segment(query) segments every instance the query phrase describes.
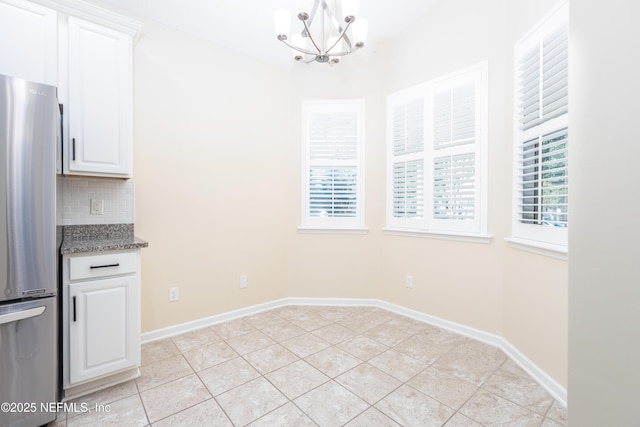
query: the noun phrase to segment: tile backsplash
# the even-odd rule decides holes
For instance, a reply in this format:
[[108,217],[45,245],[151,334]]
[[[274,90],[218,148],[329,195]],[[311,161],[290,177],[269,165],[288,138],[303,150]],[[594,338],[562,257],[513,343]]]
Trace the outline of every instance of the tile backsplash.
[[[134,184],[132,180],[86,177],[57,176],[57,225],[99,224],[125,224],[134,222],[133,211]],[[103,215],[91,214],[91,199],[103,201]]]

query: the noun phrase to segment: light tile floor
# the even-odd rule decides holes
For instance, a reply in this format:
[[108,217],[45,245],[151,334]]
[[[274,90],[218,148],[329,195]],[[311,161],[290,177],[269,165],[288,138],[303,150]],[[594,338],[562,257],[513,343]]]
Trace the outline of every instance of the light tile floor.
[[287,306],[143,345],[141,378],[78,399],[77,403],[94,409],[96,403],[110,410],[61,413],[54,426],[116,425],[121,426],[293,426],[360,426],[365,427],[388,426],[539,426],[548,427],[567,426],[566,410],[499,349],[424,323],[377,308],[350,307]]

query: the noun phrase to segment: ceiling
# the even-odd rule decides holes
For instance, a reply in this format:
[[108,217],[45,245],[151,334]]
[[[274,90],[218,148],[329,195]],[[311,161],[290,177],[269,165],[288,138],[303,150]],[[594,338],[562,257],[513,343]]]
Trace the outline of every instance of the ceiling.
[[[91,3],[135,17],[146,18],[205,39],[227,48],[273,64],[285,66],[296,62],[291,59],[290,50],[277,40],[273,28],[273,12],[281,7],[295,11],[296,0],[87,0]],[[408,24],[423,16],[436,0],[396,0],[392,1],[374,0],[360,0],[360,11],[358,15],[369,20],[369,33],[366,47],[357,54],[364,55],[372,52],[383,43],[398,36]]]

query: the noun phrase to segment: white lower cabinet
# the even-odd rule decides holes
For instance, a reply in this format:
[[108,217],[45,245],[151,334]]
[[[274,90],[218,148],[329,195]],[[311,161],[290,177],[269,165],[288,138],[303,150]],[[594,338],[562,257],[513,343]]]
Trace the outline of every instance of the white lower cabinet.
[[72,304],[72,317],[69,329],[69,375],[70,383],[77,383],[139,365],[139,332],[132,327],[137,324],[137,285],[135,277],[123,277],[72,284],[69,285],[69,294]]
[[139,376],[140,354],[140,309],[139,250],[117,251],[101,254],[83,254],[63,255],[63,349],[65,398],[71,398]]

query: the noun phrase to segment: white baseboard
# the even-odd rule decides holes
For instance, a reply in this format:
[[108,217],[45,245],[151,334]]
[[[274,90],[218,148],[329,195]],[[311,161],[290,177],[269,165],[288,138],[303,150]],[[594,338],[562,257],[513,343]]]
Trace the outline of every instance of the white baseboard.
[[567,408],[567,390],[529,359],[514,346],[504,338],[501,338],[502,342],[500,347],[509,357],[535,380],[561,404],[565,408]]
[[138,367],[134,367],[118,373],[110,375],[94,380],[89,381],[79,385],[71,386],[64,390],[64,397],[61,401],[66,402],[71,401],[83,396],[123,383],[131,380],[140,377],[141,373]]
[[199,329],[250,315],[283,306],[288,305],[287,299],[281,299],[268,302],[211,316],[188,322],[183,323],[168,327],[146,332],[141,334],[141,344],[152,342]]
[[436,326],[485,343],[499,348],[513,361],[535,380],[560,403],[566,408],[567,406],[567,390],[558,383],[534,363],[503,337],[457,323],[426,314],[404,307],[393,304],[383,301],[379,301],[378,307]]
[[445,329],[499,348],[519,366],[524,370],[560,403],[567,408],[567,390],[523,354],[503,337],[411,309],[381,300],[362,298],[309,298],[289,297],[220,314],[148,332],[142,334],[141,338],[142,344],[170,337],[227,321],[236,319],[280,307],[291,305],[338,306],[361,306],[376,307]]
[[360,307],[364,306],[369,307],[380,307],[380,301],[375,299],[361,298],[312,298],[290,297],[285,300],[287,300],[287,305],[299,305],[322,306],[335,306],[356,307]]
[[401,306],[386,302],[378,299],[378,307],[383,308],[394,313],[406,316],[422,322],[430,324],[485,343],[493,346],[500,347],[502,337],[477,329],[453,322],[434,316]]

